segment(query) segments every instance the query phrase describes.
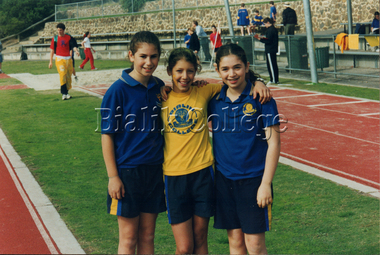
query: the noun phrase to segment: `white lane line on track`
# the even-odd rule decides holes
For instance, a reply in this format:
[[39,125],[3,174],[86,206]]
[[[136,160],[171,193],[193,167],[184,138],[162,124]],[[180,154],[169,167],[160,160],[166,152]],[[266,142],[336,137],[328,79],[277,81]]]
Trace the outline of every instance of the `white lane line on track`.
[[59,254],[59,253],[56,249],[50,237],[46,231],[43,225],[30,201],[21,184],[15,174],[8,160],[4,154],[2,149],[0,147],[0,156],[3,161],[4,162],[9,173],[16,187],[26,206],[41,235],[45,242],[51,254]]
[[335,132],[322,129],[309,126],[302,124],[297,123],[288,121],[287,123],[293,124],[308,128],[324,132],[339,136],[356,140],[363,142],[369,143],[377,145],[380,145],[380,143],[366,140],[350,136],[338,133]]
[[314,93],[316,94],[301,95],[286,96],[282,97],[276,97],[274,98],[275,100],[280,99],[297,98],[302,97],[309,97],[313,96],[324,95],[320,93]]
[[306,105],[309,107],[322,107],[327,106],[342,105],[353,104],[362,103],[366,103],[369,101],[351,101],[347,102],[343,102],[335,103],[324,104],[310,105]]
[[379,183],[377,182],[372,181],[352,174],[346,173],[342,171],[316,163],[302,158],[297,157],[287,153],[281,152],[281,155],[283,155],[288,158],[294,158],[298,160],[306,163],[310,165],[314,165],[314,166],[323,168],[333,172],[338,173],[343,175],[348,176],[352,178],[364,181],[372,184],[379,185]]

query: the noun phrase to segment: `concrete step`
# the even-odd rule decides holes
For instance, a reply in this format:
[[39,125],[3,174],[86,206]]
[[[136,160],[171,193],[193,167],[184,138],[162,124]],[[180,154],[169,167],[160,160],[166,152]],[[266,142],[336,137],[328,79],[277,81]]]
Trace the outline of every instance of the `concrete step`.
[[26,40],[28,41],[22,41],[18,43],[21,45],[25,45],[34,44],[34,41]]

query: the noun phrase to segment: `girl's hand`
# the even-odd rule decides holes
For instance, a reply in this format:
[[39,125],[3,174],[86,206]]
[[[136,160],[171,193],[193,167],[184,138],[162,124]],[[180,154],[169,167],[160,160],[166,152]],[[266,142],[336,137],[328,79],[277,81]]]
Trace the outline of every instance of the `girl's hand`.
[[161,96],[163,101],[167,101],[168,97],[168,92],[169,94],[172,89],[170,86],[163,86],[160,88],[161,92]]
[[209,82],[204,80],[198,80],[193,82],[193,86],[197,86],[198,88],[200,87],[207,86],[205,85],[209,84]]
[[258,93],[260,96],[260,103],[263,104],[267,103],[272,97],[272,93],[268,87],[262,82],[260,81],[256,81],[253,88],[253,99],[256,99]]
[[117,176],[109,178],[108,191],[110,196],[114,199],[118,199],[118,200],[124,197],[125,193],[124,185],[119,177],[120,176]]
[[272,201],[271,185],[262,183],[259,188],[257,194],[257,203],[260,208],[264,208],[271,204],[272,204],[273,200]]

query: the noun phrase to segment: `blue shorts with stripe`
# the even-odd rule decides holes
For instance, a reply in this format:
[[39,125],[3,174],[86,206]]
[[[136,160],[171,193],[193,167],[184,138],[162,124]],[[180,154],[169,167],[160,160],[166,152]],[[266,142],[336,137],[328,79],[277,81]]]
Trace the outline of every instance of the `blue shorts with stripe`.
[[210,166],[199,171],[190,174],[179,176],[165,176],[165,190],[169,223],[170,224],[176,224],[184,222],[190,219],[195,215],[207,218],[214,216],[214,172],[212,166]]
[[119,176],[123,183],[125,191],[125,196],[119,200],[111,198],[109,193],[107,197],[107,211],[109,214],[121,216],[128,218],[133,218],[139,216],[140,213],[158,213],[166,211],[164,189],[162,164],[155,165],[141,165],[135,168],[131,168],[119,169]]
[[[265,208],[260,208],[257,204],[257,191],[261,184],[262,176],[238,180],[231,180],[227,178],[220,172],[216,170],[215,174],[216,196],[216,207],[214,221],[214,228],[221,229],[242,229],[242,232],[248,234],[256,234],[271,230],[271,204]],[[273,187],[272,189],[272,198],[273,196]]]

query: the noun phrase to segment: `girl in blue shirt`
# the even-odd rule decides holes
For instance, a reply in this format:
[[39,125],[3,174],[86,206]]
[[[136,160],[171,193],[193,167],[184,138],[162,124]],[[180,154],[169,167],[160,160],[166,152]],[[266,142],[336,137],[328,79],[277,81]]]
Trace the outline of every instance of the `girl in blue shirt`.
[[260,83],[259,78],[250,70],[246,55],[243,49],[234,43],[220,47],[216,57],[216,69],[225,84],[220,93],[209,102],[209,118],[212,122],[213,134],[213,148],[215,160],[216,200],[216,207],[214,228],[227,230],[230,250],[230,254],[267,254],[265,243],[265,231],[270,230],[272,195],[272,182],[278,162],[280,153],[280,139],[278,114],[275,101],[271,99],[267,104],[261,104],[259,98],[253,99],[251,95],[254,83]]
[[146,30],[135,34],[131,41],[128,55],[133,67],[123,71],[120,78],[108,89],[103,99],[101,108],[102,120],[102,143],[103,155],[109,179],[107,205],[108,213],[118,216],[119,234],[118,254],[154,254],[154,240],[155,224],[158,213],[166,211],[162,168],[163,158],[163,138],[161,134],[161,124],[159,116],[161,108],[160,90],[164,85],[163,81],[153,76],[153,72],[157,68],[161,52],[160,42],[156,35]]

